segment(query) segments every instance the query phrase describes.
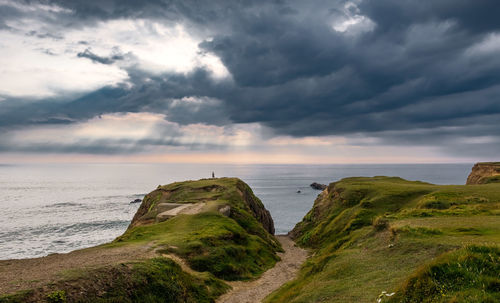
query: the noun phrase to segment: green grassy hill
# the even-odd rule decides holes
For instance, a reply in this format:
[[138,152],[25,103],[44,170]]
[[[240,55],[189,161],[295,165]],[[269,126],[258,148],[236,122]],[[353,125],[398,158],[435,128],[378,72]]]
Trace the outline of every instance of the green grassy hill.
[[267,298],[267,302],[378,302],[435,302],[500,302],[500,183],[469,186],[441,186],[420,182],[412,182],[392,177],[375,177],[371,178],[348,178],[331,184],[318,197],[310,211],[291,233],[299,245],[310,248],[313,254],[302,267],[299,277],[285,285]]
[[[0,295],[0,302],[212,302],[230,287],[223,281],[234,280],[248,280],[259,276],[274,265],[279,258],[276,253],[282,248],[272,234],[274,230],[272,219],[261,202],[244,182],[234,177],[181,182],[159,187],[145,197],[132,223],[126,232],[111,243],[62,255],[28,260],[14,260],[0,261],[0,273],[6,273],[13,267],[21,273],[4,285],[0,285],[0,289],[16,289],[15,293],[9,292]],[[190,210],[166,220],[159,220],[159,212],[170,203],[193,206]],[[44,279],[40,280],[32,278],[35,272]],[[38,274],[46,270],[46,275]],[[174,256],[175,262],[168,256]],[[144,251],[141,256],[137,251]]]

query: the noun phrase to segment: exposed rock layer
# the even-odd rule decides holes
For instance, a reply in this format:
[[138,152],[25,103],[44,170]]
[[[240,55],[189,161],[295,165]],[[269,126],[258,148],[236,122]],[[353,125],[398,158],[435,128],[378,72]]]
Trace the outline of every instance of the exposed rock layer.
[[469,185],[477,184],[496,183],[500,182],[500,162],[483,162],[481,163],[477,163],[473,166],[472,171],[468,177],[466,184]]
[[[202,203],[209,201],[215,201],[221,197],[220,193],[229,190],[222,185],[216,184],[211,184],[206,186],[193,188],[189,188],[189,199],[185,199],[185,195],[178,195],[181,191],[186,192],[188,188],[169,185],[163,186],[158,186],[158,188],[145,196],[129,227],[132,227],[151,224],[163,221],[181,212],[175,210],[189,208],[183,205]],[[271,234],[275,233],[274,223],[270,213],[253,193],[249,186],[239,179],[234,179],[236,184],[236,190],[243,200],[243,203],[257,220],[263,225],[264,229]],[[229,215],[230,211],[229,205],[225,205],[220,207],[224,215]],[[223,178],[219,180],[232,180]],[[219,179],[212,179],[215,181]]]
[[275,232],[274,223],[270,213],[264,206],[260,200],[253,193],[249,186],[241,180],[240,179],[237,185],[239,191],[242,196],[244,201],[248,206],[251,210],[254,216],[263,226],[269,233],[274,235]]
[[[279,259],[277,253],[283,250],[276,238],[270,234],[274,232],[273,220],[261,202],[244,182],[236,178],[214,178],[195,181],[177,182],[159,187],[145,197],[128,230],[111,243],[69,253],[25,260],[0,260],[0,302],[18,303],[37,302],[61,302],[142,302],[146,301],[165,302],[212,302],[229,288],[225,281],[254,279],[273,266]],[[72,273],[70,277],[65,276],[69,269]],[[182,266],[176,265],[179,259]]]

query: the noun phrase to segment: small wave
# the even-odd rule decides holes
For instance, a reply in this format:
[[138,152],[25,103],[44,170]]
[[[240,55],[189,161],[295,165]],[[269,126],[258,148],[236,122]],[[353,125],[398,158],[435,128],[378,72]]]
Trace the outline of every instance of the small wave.
[[[130,220],[114,220],[112,221],[105,221],[85,222],[62,226],[53,226],[49,228],[52,232],[59,233],[71,233],[88,232],[96,230],[106,230],[113,229],[117,227],[121,227],[129,224]],[[42,230],[42,232],[47,232],[48,230]]]
[[42,190],[47,190],[51,189],[51,187],[45,186],[9,186],[11,187],[7,187],[3,188],[6,190],[19,191],[25,191]]
[[25,230],[13,230],[11,231],[5,231],[1,232],[0,230],[0,243],[5,242],[6,242],[11,239],[17,239],[22,238],[23,234],[25,234]]
[[46,204],[45,208],[56,208],[69,207],[80,206],[84,206],[84,204],[72,202],[60,202],[62,203],[58,203],[47,205]]
[[64,234],[68,235],[72,234],[85,233],[96,231],[110,230],[118,228],[126,228],[130,222],[130,220],[114,220],[110,221],[104,221],[84,222],[66,225],[48,225],[40,226],[26,230],[27,229],[19,229],[1,232],[0,233],[0,238],[4,240],[9,239],[23,239],[28,235],[37,237],[49,234],[53,235],[56,234]]
[[99,201],[103,202],[104,201],[109,202],[120,203],[117,201],[128,201],[131,199],[141,198],[141,199],[147,194],[130,194],[128,195],[114,195],[98,196],[84,197],[80,199],[83,200]]
[[102,196],[102,198],[107,199],[120,199],[129,197],[129,195],[109,195],[107,196]]

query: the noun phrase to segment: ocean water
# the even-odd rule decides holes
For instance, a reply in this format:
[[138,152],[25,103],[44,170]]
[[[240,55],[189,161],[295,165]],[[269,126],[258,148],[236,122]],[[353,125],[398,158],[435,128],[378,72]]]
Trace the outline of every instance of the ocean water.
[[230,165],[186,164],[27,164],[23,165],[0,165],[0,259],[40,257],[53,253],[63,253],[108,242],[124,232],[139,206],[128,202],[142,197],[160,184],[210,177],[213,170],[217,177],[238,177],[248,183],[270,211],[274,220],[277,234],[287,233],[309,210],[319,192],[310,188],[309,183],[316,182],[327,184],[348,176],[398,176],[411,180],[420,180],[438,184],[464,184],[472,164],[380,165]]

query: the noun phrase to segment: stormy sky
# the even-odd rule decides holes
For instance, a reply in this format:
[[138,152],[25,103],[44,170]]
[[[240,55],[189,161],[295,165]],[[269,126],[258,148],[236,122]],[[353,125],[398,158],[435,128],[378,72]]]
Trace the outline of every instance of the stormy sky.
[[0,162],[48,159],[118,159],[122,161],[170,161],[291,163],[424,162],[456,162],[500,160],[500,3],[496,0],[369,0],[289,1],[102,0],[40,1],[0,0]]

